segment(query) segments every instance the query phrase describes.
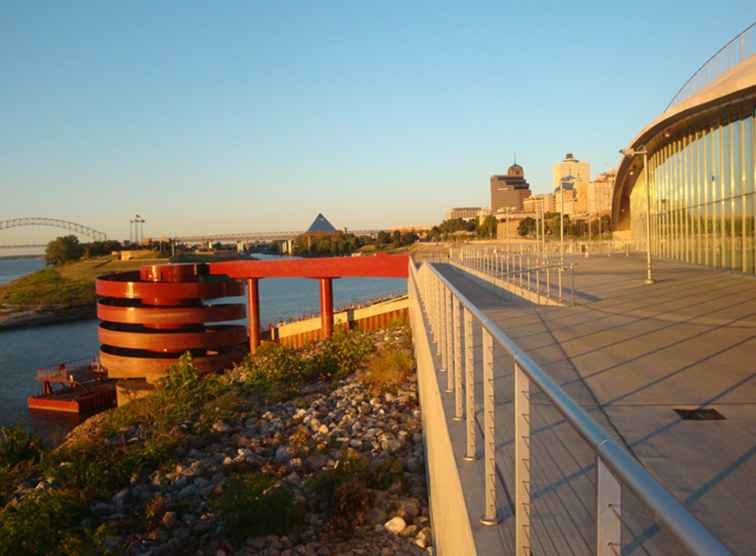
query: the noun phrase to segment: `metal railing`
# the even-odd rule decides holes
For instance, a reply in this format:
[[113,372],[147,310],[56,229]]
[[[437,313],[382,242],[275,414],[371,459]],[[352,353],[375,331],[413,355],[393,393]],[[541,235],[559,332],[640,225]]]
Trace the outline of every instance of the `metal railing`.
[[754,22],[728,42],[706,61],[685,83],[670,101],[665,110],[691,97],[726,71],[753,55],[756,51],[754,44],[754,35],[753,31],[756,22]]
[[[547,302],[555,302],[560,304],[575,303],[574,263],[563,264],[549,257],[548,253],[537,251],[509,252],[500,248],[491,248],[485,249],[464,247],[457,249],[450,249],[448,261],[516,287],[518,293],[529,292],[531,301],[541,304]],[[567,284],[570,284],[569,297],[567,295]]]
[[[545,522],[535,508],[547,498],[543,493],[557,488],[551,483],[536,491],[536,480],[546,475],[536,442],[546,427],[536,428],[533,423],[545,401],[554,409],[560,422],[548,424],[552,431],[565,427],[589,448],[593,460],[573,477],[585,476],[589,468],[595,471],[595,481],[589,482],[595,493],[593,511],[586,508],[585,513],[593,528],[592,542],[579,535],[588,552],[603,556],[632,553],[639,542],[624,509],[626,498],[632,495],[653,515],[652,520],[661,524],[688,553],[698,556],[722,556],[732,554],[666,490],[607,432],[493,322],[431,264],[422,263],[418,270],[411,259],[409,266],[408,291],[412,305],[427,324],[441,364],[441,372],[446,374],[446,392],[453,397],[454,420],[465,420],[465,461],[474,462],[479,459],[476,436],[477,417],[476,382],[476,345],[473,339],[476,332],[480,335],[482,348],[483,462],[484,509],[481,522],[488,525],[501,523],[503,516],[497,494],[497,474],[513,471],[513,487],[509,490],[514,517],[514,555],[586,553],[569,546],[570,540],[560,523],[575,522],[561,495],[548,510],[551,522]],[[497,438],[495,411],[495,346],[504,350],[512,364],[512,457],[497,461],[496,447],[506,443],[504,438]],[[631,542],[623,544],[623,531],[631,536]],[[566,476],[558,483],[569,484],[573,476]],[[557,537],[560,531],[564,539],[561,549]],[[500,372],[496,379],[499,386],[503,377]]]

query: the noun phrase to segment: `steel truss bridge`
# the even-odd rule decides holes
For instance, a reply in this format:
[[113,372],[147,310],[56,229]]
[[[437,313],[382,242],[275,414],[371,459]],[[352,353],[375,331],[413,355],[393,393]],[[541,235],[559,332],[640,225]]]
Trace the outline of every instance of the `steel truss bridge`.
[[[259,232],[241,233],[213,234],[172,237],[175,241],[188,243],[199,242],[233,241],[238,242],[259,242],[282,241],[292,240],[306,231],[283,231],[281,232]],[[360,235],[375,236],[380,230],[349,230],[350,233],[360,236]]]
[[[96,241],[103,241],[107,239],[107,234],[86,226],[77,223],[55,218],[39,217],[22,217],[5,220],[0,220],[0,230],[24,226],[42,226],[53,227],[70,231],[75,234],[84,236]],[[0,248],[18,248],[39,247],[44,245],[32,244],[25,244],[23,245],[0,245]]]

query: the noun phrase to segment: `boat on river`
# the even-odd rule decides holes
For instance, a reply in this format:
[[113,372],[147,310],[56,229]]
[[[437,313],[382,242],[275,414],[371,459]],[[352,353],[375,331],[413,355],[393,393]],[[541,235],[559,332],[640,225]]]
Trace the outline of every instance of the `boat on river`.
[[30,410],[38,410],[79,414],[89,414],[99,412],[116,406],[116,380],[108,379],[105,371],[100,365],[98,359],[60,363],[57,367],[37,369],[36,379],[41,385],[42,393],[27,397],[27,405]]

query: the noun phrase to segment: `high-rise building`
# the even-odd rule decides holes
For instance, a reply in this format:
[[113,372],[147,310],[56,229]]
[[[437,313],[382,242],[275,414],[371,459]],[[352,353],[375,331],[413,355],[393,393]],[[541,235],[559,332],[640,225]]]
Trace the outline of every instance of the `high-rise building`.
[[494,175],[490,177],[491,199],[491,213],[494,214],[500,210],[506,208],[513,208],[517,210],[522,210],[524,200],[530,196],[531,194],[528,182],[525,180],[523,168],[516,163],[509,167],[506,175]]
[[453,207],[446,211],[446,220],[457,219],[462,219],[467,220],[474,219],[478,218],[482,209],[481,207]]
[[578,203],[577,198],[577,189],[575,183],[566,178],[555,190],[554,197],[555,212],[563,212],[567,215],[573,215],[577,214]]
[[562,161],[554,165],[553,170],[553,186],[557,189],[565,178],[572,178],[569,180],[575,183],[580,182],[589,183],[591,178],[590,165],[588,162],[582,162],[574,157],[572,153],[567,153]]
[[543,208],[544,213],[555,212],[555,197],[553,193],[548,193],[544,194],[539,194],[528,198],[523,201],[523,212],[530,213],[534,213]]
[[609,214],[611,211],[612,195],[616,174],[616,170],[611,170],[600,174],[591,182],[588,190],[587,203],[587,211],[591,214]]

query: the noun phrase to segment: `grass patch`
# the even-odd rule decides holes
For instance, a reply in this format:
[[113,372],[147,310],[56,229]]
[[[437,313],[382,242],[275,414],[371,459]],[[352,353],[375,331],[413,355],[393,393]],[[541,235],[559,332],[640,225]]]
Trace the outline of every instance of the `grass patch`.
[[145,260],[121,261],[107,255],[66,264],[53,268],[46,268],[20,278],[0,287],[0,304],[16,306],[23,308],[68,307],[94,304],[96,300],[95,283],[97,276],[107,273],[137,269],[145,264]]
[[0,304],[34,308],[46,306],[73,306],[94,303],[96,298],[95,293],[94,282],[89,282],[65,278],[55,269],[47,268],[18,279],[0,288]]
[[350,331],[339,333],[306,349],[294,349],[278,344],[266,344],[254,355],[249,356],[233,370],[252,389],[269,401],[276,401],[288,399],[298,394],[304,385],[318,381],[333,382],[344,378],[352,374],[363,365],[366,358],[375,348],[371,336],[360,331]]
[[225,532],[232,541],[239,544],[249,537],[274,534],[284,535],[303,521],[304,513],[302,506],[294,498],[292,491],[273,477],[260,473],[244,473],[231,478],[224,485],[223,492],[214,505],[219,514]]
[[396,393],[399,388],[410,376],[414,367],[414,361],[412,356],[408,351],[396,349],[385,349],[380,351],[371,358],[362,377],[363,382],[373,396],[381,396],[387,393]]
[[35,492],[29,495],[23,503],[4,510],[0,522],[0,554],[29,555],[90,555],[108,553],[103,542],[108,529],[104,526],[96,527],[84,525],[92,522],[87,505],[80,495],[71,491],[56,490]]

